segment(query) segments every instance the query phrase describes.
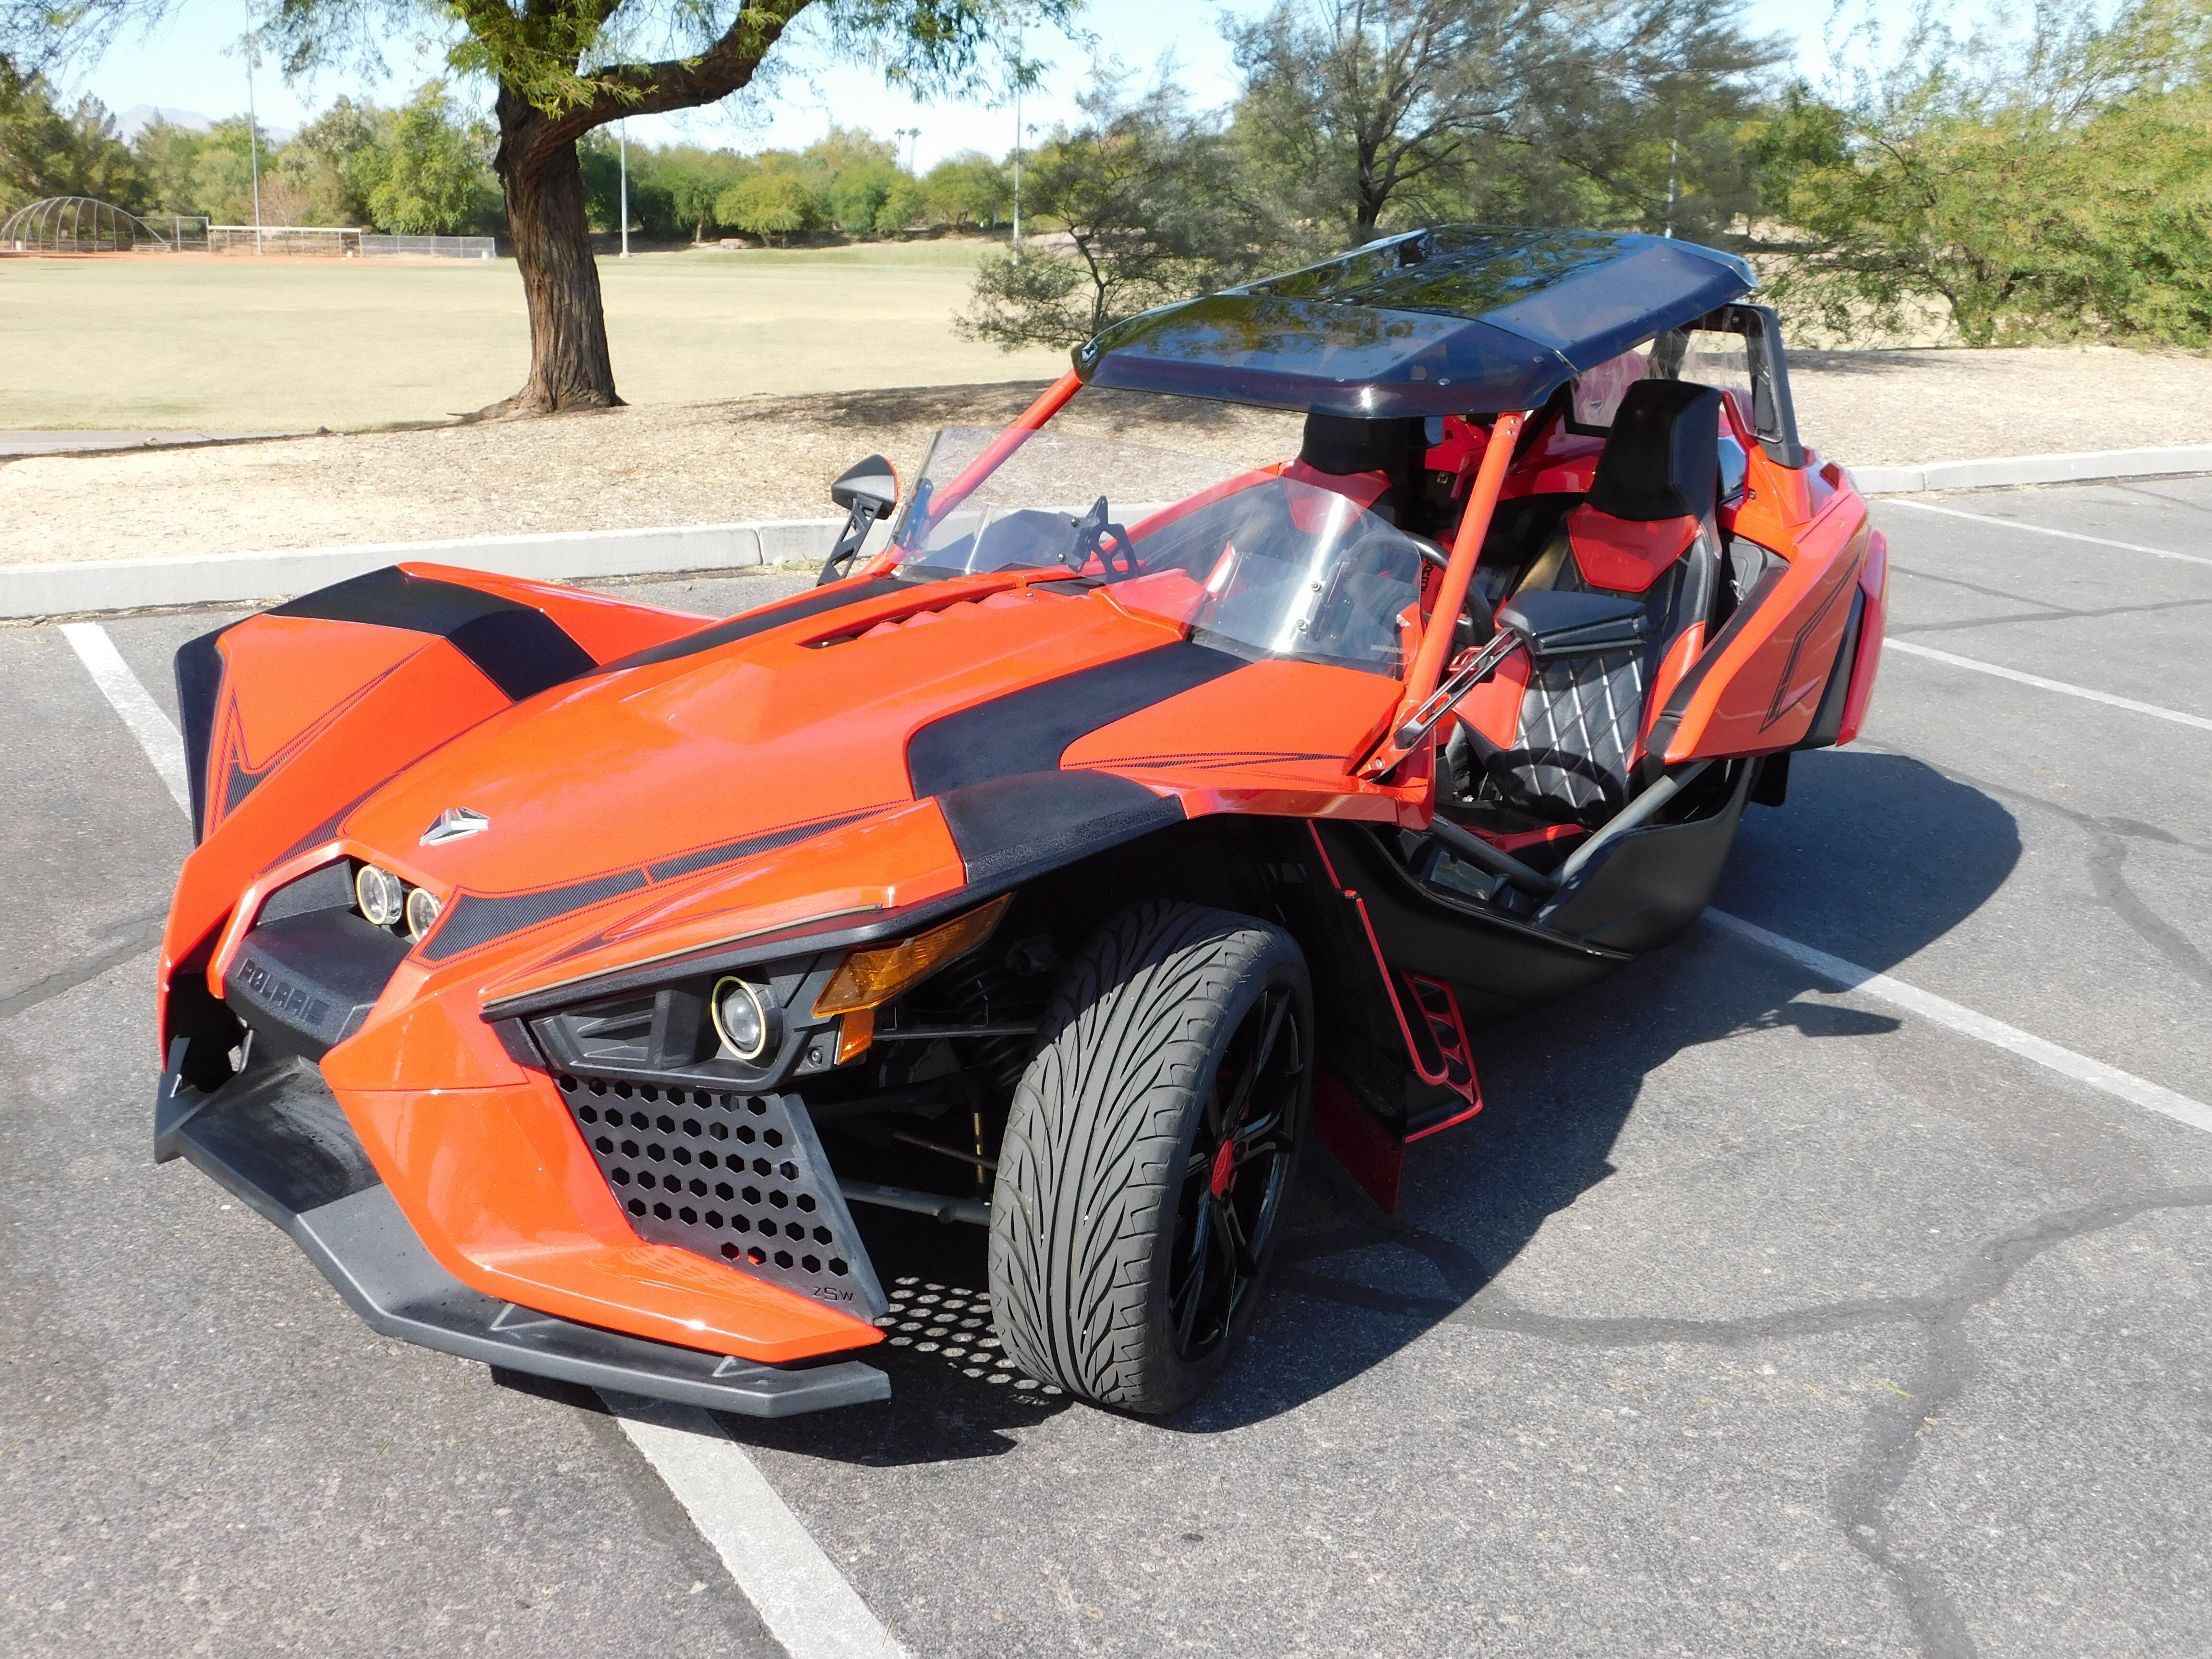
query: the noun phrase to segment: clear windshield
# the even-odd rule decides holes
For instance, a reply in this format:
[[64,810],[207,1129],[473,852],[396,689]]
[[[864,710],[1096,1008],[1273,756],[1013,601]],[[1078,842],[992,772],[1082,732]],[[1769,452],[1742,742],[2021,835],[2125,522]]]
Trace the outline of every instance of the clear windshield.
[[902,574],[930,578],[1016,568],[1063,568],[1112,589],[1126,608],[1186,626],[1194,640],[1255,657],[1296,657],[1392,676],[1401,673],[1418,633],[1423,549],[1429,546],[1328,484],[1168,450],[1045,428],[1013,441],[981,428],[950,428],[934,440],[895,539]]

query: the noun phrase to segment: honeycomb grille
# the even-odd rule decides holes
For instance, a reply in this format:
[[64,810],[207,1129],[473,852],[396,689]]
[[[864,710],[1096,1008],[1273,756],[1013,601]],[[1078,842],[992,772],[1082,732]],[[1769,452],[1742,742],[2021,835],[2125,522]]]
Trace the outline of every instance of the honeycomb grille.
[[565,1100],[613,1195],[642,1239],[683,1248],[872,1322],[889,1306],[802,1102],[793,1096],[722,1093],[562,1074],[556,1077]]

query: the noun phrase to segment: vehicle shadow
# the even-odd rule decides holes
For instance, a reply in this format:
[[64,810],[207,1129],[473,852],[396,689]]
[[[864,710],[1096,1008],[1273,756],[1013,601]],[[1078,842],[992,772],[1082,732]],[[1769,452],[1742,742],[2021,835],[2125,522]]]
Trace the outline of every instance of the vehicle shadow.
[[[1650,1073],[1686,1049],[1784,1024],[1814,1038],[1880,1034],[1900,1024],[1890,1016],[1795,999],[1805,989],[1832,989],[1792,965],[1760,957],[1716,972],[1714,954],[1743,948],[1695,934],[1578,998],[1474,1034],[1487,1104],[1480,1117],[1413,1151],[1400,1212],[1386,1218],[1327,1159],[1310,1160],[1267,1311],[1242,1356],[1202,1401],[1163,1424],[1172,1431],[1207,1434],[1250,1425],[1297,1407],[1384,1361],[1472,1299],[1524,1249],[1547,1221],[1613,1172],[1609,1154]],[[1748,814],[1714,904],[1876,969],[1891,969],[1971,915],[2007,879],[2021,850],[2014,818],[1998,802],[1905,756],[1836,750],[1796,757],[1788,807]],[[735,1438],[836,1461],[890,1467],[1001,1455],[1016,1448],[1018,1431],[1068,1407],[1066,1400],[993,1382],[972,1350],[950,1361],[911,1342],[866,1355],[893,1376],[889,1404],[780,1422],[723,1419]],[[887,1270],[970,1298],[985,1285],[980,1231],[927,1224],[900,1232]]]
[[[1340,1171],[1328,1172],[1284,1245],[1271,1307],[1243,1355],[1208,1397],[1170,1424],[1183,1432],[1210,1433],[1249,1425],[1295,1407],[1382,1362],[1472,1299],[1516,1257],[1548,1219],[1614,1172],[1609,1154],[1650,1073],[1686,1049],[1784,1024],[1810,1037],[1878,1035],[1901,1025],[1893,1016],[1795,999],[1804,990],[1836,988],[1780,959],[1732,960],[1745,947],[1694,933],[1583,995],[1474,1035],[1486,1106],[1477,1120],[1412,1151],[1400,1212],[1384,1218]],[[1972,915],[2004,882],[2021,855],[2016,823],[2000,803],[1905,756],[1834,750],[1795,757],[1788,806],[1747,815],[1713,905],[1878,970],[1890,969]]]

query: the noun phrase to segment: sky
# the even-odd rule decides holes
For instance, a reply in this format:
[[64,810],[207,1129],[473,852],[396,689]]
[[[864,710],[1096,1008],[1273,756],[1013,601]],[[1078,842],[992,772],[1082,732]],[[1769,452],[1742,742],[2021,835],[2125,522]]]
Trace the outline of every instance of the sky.
[[[627,124],[629,137],[640,143],[686,142],[745,150],[804,147],[836,124],[866,129],[893,143],[923,171],[946,155],[973,147],[1001,155],[1015,144],[1015,112],[1006,98],[949,99],[921,105],[886,87],[878,70],[846,59],[803,28],[770,55],[783,66],[770,89],[737,96],[715,108],[670,118],[638,118]],[[118,40],[98,60],[63,78],[67,92],[92,94],[118,115],[143,105],[218,118],[246,112],[249,68],[238,43],[247,22],[245,0],[183,0],[156,29]],[[1205,5],[1185,0],[1092,0],[1085,21],[1123,66],[1147,78],[1164,58],[1200,107],[1225,103],[1237,90],[1234,68],[1218,19],[1255,14],[1266,0]],[[289,85],[264,61],[252,75],[252,100],[264,129],[287,135],[343,93],[394,105],[442,70],[439,52],[398,42],[387,48],[388,67],[381,79],[328,71],[303,84]],[[1084,44],[1048,33],[1027,48],[1050,64],[1042,86],[1024,94],[1021,123],[1042,131],[1074,114],[1074,97],[1089,76],[1092,55]],[[1826,63],[1819,45],[1826,14],[1817,0],[1753,0],[1746,15],[1750,28],[1795,37],[1801,66],[1817,74]],[[1875,0],[1884,12],[1903,13],[1906,0]],[[483,92],[463,88],[464,95],[489,104]]]

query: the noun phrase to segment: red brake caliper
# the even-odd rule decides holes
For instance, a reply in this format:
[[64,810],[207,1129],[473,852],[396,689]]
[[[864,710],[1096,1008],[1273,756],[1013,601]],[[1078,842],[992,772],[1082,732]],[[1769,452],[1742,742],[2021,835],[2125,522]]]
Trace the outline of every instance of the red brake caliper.
[[1218,1199],[1226,1194],[1231,1182],[1235,1140],[1233,1135],[1224,1140],[1215,1156],[1210,1175],[1210,1194]]

